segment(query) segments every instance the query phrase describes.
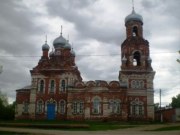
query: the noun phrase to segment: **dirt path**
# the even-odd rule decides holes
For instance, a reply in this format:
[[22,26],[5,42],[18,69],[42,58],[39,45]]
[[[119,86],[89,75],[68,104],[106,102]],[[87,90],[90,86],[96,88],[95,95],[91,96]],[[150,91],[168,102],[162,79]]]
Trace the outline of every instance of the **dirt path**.
[[109,131],[70,131],[54,130],[36,129],[20,128],[16,128],[0,127],[0,131],[11,131],[20,132],[31,133],[33,135],[180,135],[180,131],[143,131],[146,130],[150,130],[166,126],[166,127],[169,125],[144,125],[136,128],[122,129],[115,130]]

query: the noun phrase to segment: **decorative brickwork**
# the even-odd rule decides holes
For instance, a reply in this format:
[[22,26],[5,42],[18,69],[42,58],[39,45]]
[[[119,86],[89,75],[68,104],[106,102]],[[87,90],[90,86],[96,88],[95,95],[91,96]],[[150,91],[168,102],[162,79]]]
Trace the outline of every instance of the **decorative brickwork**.
[[126,32],[127,37],[121,46],[121,59],[122,63],[120,72],[119,73],[119,81],[112,81],[108,82],[103,80],[98,80],[85,82],[83,81],[79,70],[75,63],[75,53],[71,47],[68,40],[67,40],[61,35],[53,41],[54,49],[49,53],[49,46],[46,42],[42,47],[42,56],[37,65],[30,71],[32,79],[31,86],[17,90],[16,99],[17,104],[16,109],[16,119],[43,119],[72,120],[121,120],[125,121],[130,120],[154,120],[154,107],[153,80],[155,73],[152,69],[149,48],[149,42],[143,38],[143,24],[142,17],[133,11],[125,20]]

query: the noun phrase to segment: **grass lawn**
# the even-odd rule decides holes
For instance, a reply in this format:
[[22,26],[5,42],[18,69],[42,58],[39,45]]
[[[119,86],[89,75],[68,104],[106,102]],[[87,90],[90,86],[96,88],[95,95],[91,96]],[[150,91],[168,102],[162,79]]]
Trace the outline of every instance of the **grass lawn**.
[[150,130],[153,131],[169,131],[180,130],[180,125],[178,126],[170,126],[166,127],[158,128],[154,130]]
[[111,122],[93,121],[58,121],[11,121],[9,122],[0,122],[0,126],[3,127],[17,127],[33,128],[50,129],[67,130],[90,131],[96,131],[113,130],[118,129],[131,128],[139,126],[137,125],[132,125],[128,123],[116,122]]

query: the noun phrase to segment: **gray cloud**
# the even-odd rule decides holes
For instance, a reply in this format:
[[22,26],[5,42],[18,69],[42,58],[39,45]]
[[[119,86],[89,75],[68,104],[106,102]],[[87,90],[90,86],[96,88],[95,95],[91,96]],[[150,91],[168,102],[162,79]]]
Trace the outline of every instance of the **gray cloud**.
[[[48,1],[47,5],[50,16],[51,15],[60,17],[74,24],[77,32],[78,32],[79,36],[82,39],[86,38],[90,38],[98,40],[101,42],[105,42],[105,43],[109,42],[110,43],[114,43],[119,44],[121,40],[119,37],[124,37],[122,33],[121,32],[121,28],[120,26],[117,30],[117,27],[111,24],[106,23],[104,28],[102,24],[98,24],[97,20],[96,15],[104,12],[100,9],[96,8],[93,8],[91,7],[97,3],[97,0],[94,0],[83,2],[79,0],[75,1],[76,0],[70,1],[65,0],[61,1],[55,0],[53,1]],[[100,18],[97,18],[101,20],[101,16],[97,16]],[[105,18],[102,18],[102,23],[104,19]]]
[[[0,62],[4,67],[4,71],[0,76],[0,87],[11,99],[15,99],[15,92],[14,90],[30,84],[30,75],[29,70],[31,69],[37,64],[39,57],[1,57],[8,55],[14,56],[41,55],[42,37],[46,33],[52,37],[51,41],[55,38],[54,35],[60,31],[52,29],[53,25],[61,25],[57,23],[59,20],[67,22],[67,28],[69,28],[68,24],[72,25],[74,48],[76,55],[76,62],[82,75],[84,80],[93,80],[97,79],[108,80],[118,80],[118,73],[120,69],[120,55],[115,56],[110,54],[120,54],[120,45],[125,38],[125,31],[124,20],[125,16],[131,13],[131,1],[107,0],[99,1],[101,0],[52,0],[42,1],[38,0],[34,1],[29,0],[23,1],[16,0],[12,1],[8,0],[0,0],[0,42],[1,46],[0,53]],[[157,72],[155,78],[155,89],[159,89],[161,87],[169,93],[176,94],[180,83],[178,65],[175,61],[178,55],[171,53],[162,53],[165,52],[174,52],[179,49],[180,40],[179,35],[180,24],[179,20],[180,14],[180,10],[178,7],[180,0],[174,0],[170,1],[166,0],[142,0],[140,1],[135,1],[135,10],[143,16],[144,20],[144,35],[145,39],[149,40],[153,66],[154,70]],[[37,6],[33,2],[38,2],[43,5]],[[99,54],[106,55],[104,56],[93,56]],[[87,54],[91,56],[82,56]],[[39,12],[41,9],[44,13]],[[155,94],[155,100],[157,97]],[[171,97],[166,97],[167,99]]]

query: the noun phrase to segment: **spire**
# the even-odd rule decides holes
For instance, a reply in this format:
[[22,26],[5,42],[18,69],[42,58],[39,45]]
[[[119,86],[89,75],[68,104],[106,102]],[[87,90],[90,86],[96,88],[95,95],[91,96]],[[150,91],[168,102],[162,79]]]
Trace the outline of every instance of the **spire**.
[[132,13],[135,13],[134,6],[134,0],[132,0]]
[[61,31],[60,35],[62,36],[62,30],[63,28],[61,24]]
[[134,0],[132,0],[132,10],[134,10]]
[[47,34],[45,38],[45,42],[47,45]]

